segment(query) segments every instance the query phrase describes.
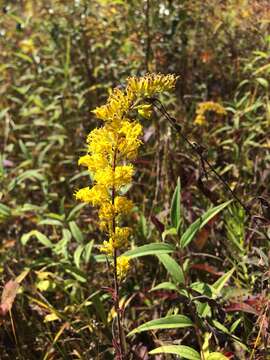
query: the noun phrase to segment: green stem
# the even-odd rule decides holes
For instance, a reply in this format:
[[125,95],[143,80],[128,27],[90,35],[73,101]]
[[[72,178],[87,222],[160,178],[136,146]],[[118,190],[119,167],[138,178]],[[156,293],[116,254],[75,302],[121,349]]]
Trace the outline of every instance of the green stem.
[[[119,352],[120,359],[118,360],[124,360],[124,347],[123,332],[122,325],[121,312],[119,306],[119,285],[117,273],[117,249],[114,249],[113,255],[113,259],[114,285],[114,304],[117,317],[118,336]],[[115,172],[116,162],[116,158],[117,150],[115,150],[114,154],[112,167],[113,171],[114,172]],[[115,220],[115,216],[114,215],[112,222],[112,233],[115,234],[116,224]],[[115,186],[113,186],[112,189],[112,205],[114,205],[115,197]]]

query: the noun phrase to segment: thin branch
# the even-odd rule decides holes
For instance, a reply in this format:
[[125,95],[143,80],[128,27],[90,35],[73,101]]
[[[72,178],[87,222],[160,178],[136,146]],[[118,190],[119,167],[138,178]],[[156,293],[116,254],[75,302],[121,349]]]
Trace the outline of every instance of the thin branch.
[[[207,164],[210,170],[224,187],[231,195],[243,208],[249,216],[257,222],[256,218],[253,217],[257,214],[252,213],[249,206],[244,203],[235,192],[234,192],[226,181],[211,164],[208,160],[204,155],[204,146],[198,146],[196,143],[192,142],[183,134],[181,126],[177,122],[175,118],[171,117],[164,106],[159,99],[155,98],[147,98],[145,100],[152,104],[166,119],[174,129],[177,133],[188,145],[193,152],[199,159],[205,170],[204,164]],[[269,242],[270,238],[266,232],[262,227],[262,233]]]

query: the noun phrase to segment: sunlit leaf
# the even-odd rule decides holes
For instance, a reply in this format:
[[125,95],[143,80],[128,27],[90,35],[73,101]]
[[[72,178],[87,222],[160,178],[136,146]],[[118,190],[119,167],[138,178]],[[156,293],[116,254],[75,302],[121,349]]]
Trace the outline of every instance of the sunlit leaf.
[[128,335],[129,336],[130,336],[136,333],[145,331],[163,329],[181,328],[193,326],[193,324],[191,320],[186,316],[182,315],[173,315],[154,320],[152,320],[132,330]]
[[165,243],[151,243],[153,244],[149,244],[141,246],[131,250],[126,251],[123,255],[129,257],[130,259],[145,256],[152,255],[156,255],[169,253],[174,251],[174,247],[172,245]]
[[180,244],[181,248],[183,248],[187,246],[194,238],[198,231],[204,227],[208,222],[222,210],[232,202],[232,200],[229,200],[229,201],[210,209],[203,214],[203,215],[190,225],[186,231],[185,231],[180,240]]
[[162,346],[150,351],[149,354],[152,355],[163,353],[169,354],[173,354],[178,355],[185,359],[192,360],[201,360],[200,354],[197,351],[190,347],[183,345],[165,345],[167,346]]

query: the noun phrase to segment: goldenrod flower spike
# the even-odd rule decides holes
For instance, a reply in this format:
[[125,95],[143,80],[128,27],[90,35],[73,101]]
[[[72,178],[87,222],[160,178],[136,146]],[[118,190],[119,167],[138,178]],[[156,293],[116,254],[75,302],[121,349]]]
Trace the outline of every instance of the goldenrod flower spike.
[[117,276],[121,279],[125,277],[126,277],[127,273],[129,270],[130,266],[129,259],[125,256],[121,256],[117,258]]
[[224,107],[218,103],[216,103],[212,101],[207,101],[209,102],[205,102],[199,103],[196,112],[196,117],[194,121],[194,123],[201,126],[201,125],[205,125],[207,122],[205,114],[206,112],[211,111],[219,115],[220,116],[226,115],[227,112],[226,111]]
[[151,116],[152,107],[143,100],[158,93],[170,90],[174,87],[177,78],[172,75],[148,74],[142,78],[132,77],[128,78],[125,90],[114,89],[109,96],[106,104],[96,108],[93,112],[98,118],[104,121],[104,125],[90,132],[87,138],[88,149],[87,154],[81,157],[77,163],[88,168],[94,183],[92,188],[87,187],[79,190],[75,193],[76,199],[90,204],[99,208],[98,214],[100,222],[100,229],[106,233],[108,239],[100,246],[100,250],[112,258],[119,278],[123,279],[129,266],[127,258],[119,256],[121,251],[128,246],[128,239],[131,233],[131,229],[127,227],[121,227],[121,220],[122,216],[130,213],[133,207],[133,202],[121,194],[122,187],[131,183],[135,168],[128,161],[136,159],[139,147],[143,143],[139,138],[142,134],[142,125],[136,121],[129,119],[130,112],[136,110],[147,118]]
[[128,245],[128,241],[131,234],[131,228],[121,226],[121,218],[132,211],[133,202],[123,195],[123,187],[131,183],[134,172],[134,166],[128,161],[136,159],[139,148],[141,144],[142,125],[128,117],[134,118],[134,111],[138,111],[143,117],[147,118],[151,117],[152,107],[145,99],[153,96],[158,93],[170,90],[174,87],[177,78],[172,75],[148,74],[142,78],[132,77],[127,80],[127,85],[124,90],[114,89],[110,95],[105,105],[96,108],[93,112],[98,118],[104,121],[104,125],[100,128],[92,130],[87,138],[87,154],[81,157],[77,163],[88,168],[94,183],[92,188],[86,187],[79,190],[75,193],[76,199],[98,207],[99,227],[106,235],[106,239],[100,247],[100,251],[104,252],[108,257],[108,261],[112,263],[114,282],[114,306],[117,312],[118,342],[122,354],[124,350],[122,338],[121,311],[119,305],[119,281],[123,281],[130,268],[129,258],[120,254]]

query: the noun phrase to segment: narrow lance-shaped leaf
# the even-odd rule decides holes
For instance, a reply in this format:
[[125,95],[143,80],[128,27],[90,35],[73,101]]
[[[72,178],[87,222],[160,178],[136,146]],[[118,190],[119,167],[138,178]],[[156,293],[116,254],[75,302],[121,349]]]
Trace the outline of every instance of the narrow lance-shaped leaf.
[[80,244],[76,249],[73,256],[75,265],[76,265],[76,267],[80,269],[81,257],[84,250],[84,245]]
[[173,354],[178,355],[185,359],[192,360],[201,360],[201,356],[200,355],[197,351],[190,347],[183,345],[168,345],[166,346],[162,346],[155,349],[149,352],[150,355],[153,355],[163,353]]
[[84,239],[84,237],[80,229],[76,223],[75,221],[70,221],[69,223],[69,227],[73,236],[76,240],[77,242],[82,243]]
[[219,352],[212,352],[214,353],[210,353],[206,358],[206,360],[229,360],[229,358],[223,354]]
[[125,252],[123,255],[129,257],[130,259],[149,255],[156,255],[169,253],[174,251],[175,249],[172,245],[165,243],[153,243],[145,245],[144,245],[131,250]]
[[232,269],[220,277],[212,286],[212,289],[213,287],[216,291],[218,295],[219,294],[225,285],[232,275],[235,270],[235,268],[232,268]]
[[171,208],[170,212],[171,222],[174,228],[177,229],[178,229],[179,226],[181,221],[181,189],[180,178],[178,177],[177,181],[177,185],[174,192],[171,204]]
[[184,283],[184,276],[183,272],[181,268],[178,264],[170,255],[166,254],[157,255],[158,258],[162,263],[168,272],[171,276],[173,280],[176,284],[179,284]]
[[210,209],[207,211],[199,218],[189,226],[182,236],[180,240],[180,244],[181,248],[183,248],[187,246],[194,238],[198,231],[204,227],[208,222],[222,210],[232,202],[232,200],[229,200],[229,201]]
[[36,237],[39,242],[43,245],[47,247],[52,247],[53,245],[46,235],[45,235],[40,232],[36,230],[33,230],[29,232],[23,235],[22,234],[21,241],[22,245],[26,245],[26,244],[31,237]]
[[163,282],[153,287],[150,291],[163,290],[167,290],[178,291],[178,289],[176,285],[174,283],[170,282]]
[[136,333],[145,331],[161,329],[164,329],[181,328],[194,326],[191,320],[187,317],[183,315],[172,315],[166,317],[154,320],[147,322],[132,330],[128,335],[129,336],[130,336]]

